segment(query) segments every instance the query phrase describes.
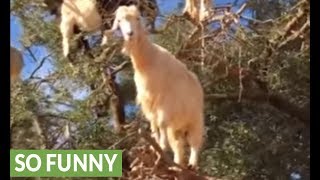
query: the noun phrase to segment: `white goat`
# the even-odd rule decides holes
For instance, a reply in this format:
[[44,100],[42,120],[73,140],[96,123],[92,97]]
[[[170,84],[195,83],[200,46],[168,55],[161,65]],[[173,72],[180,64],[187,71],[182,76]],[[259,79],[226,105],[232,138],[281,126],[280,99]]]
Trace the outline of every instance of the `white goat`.
[[[122,5],[139,4],[139,6],[145,13],[145,15],[149,17],[149,24],[154,29],[154,22],[158,12],[158,7],[155,0],[145,0],[140,2],[139,0],[44,0],[45,5],[49,9],[51,13],[56,15],[61,18],[60,29],[62,36],[63,53],[65,57],[68,57],[69,53],[70,40],[73,34],[82,32],[80,31],[89,32],[93,32],[99,30],[101,30],[103,34],[103,37],[101,45],[106,44],[107,40],[107,37],[104,33],[104,31],[111,28],[112,15],[118,6]],[[87,41],[82,38],[80,41],[87,51],[89,46]]]
[[199,151],[200,151],[204,140],[203,99],[203,90],[199,81],[195,74],[188,70],[186,66],[180,61],[175,58],[171,53],[164,48],[151,42],[148,38],[147,34],[140,20],[140,14],[138,9],[133,6],[120,6],[115,13],[115,19],[112,30],[120,29],[124,38],[124,43],[123,52],[130,56],[134,70],[134,79],[137,90],[137,103],[141,105],[142,111],[150,123],[152,134],[163,150],[167,149],[168,142],[174,153],[174,162],[181,165],[184,165],[183,159],[184,155],[184,142],[186,140],[190,147],[189,165],[193,167],[197,166]]
[[23,58],[21,52],[15,48],[11,46],[10,47],[10,76],[11,82],[18,80],[23,67],[24,67]]
[[65,57],[67,57],[69,53],[69,42],[74,32],[74,28],[76,25],[82,30],[88,32],[96,31],[97,30],[101,27],[102,23],[102,19],[98,12],[95,0],[64,0],[61,7],[61,17],[60,30],[62,35],[63,41],[62,43],[63,47],[63,53]]

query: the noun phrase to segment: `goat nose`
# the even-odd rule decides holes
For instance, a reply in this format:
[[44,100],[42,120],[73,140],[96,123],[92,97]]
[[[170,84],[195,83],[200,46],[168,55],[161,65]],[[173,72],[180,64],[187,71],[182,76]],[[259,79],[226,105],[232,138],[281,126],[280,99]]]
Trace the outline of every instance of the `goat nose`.
[[131,31],[127,33],[129,34],[127,35],[132,36],[133,35],[133,31]]

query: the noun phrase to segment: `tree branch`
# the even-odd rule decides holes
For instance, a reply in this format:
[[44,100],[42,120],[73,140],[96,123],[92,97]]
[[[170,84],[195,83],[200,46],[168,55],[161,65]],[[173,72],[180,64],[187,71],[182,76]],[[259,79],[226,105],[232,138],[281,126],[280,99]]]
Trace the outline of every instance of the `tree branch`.
[[129,65],[131,63],[128,61],[126,61],[121,64],[114,68],[111,68],[114,70],[111,72],[111,76],[113,76],[117,74],[117,73],[121,71]]
[[40,63],[34,70],[31,74],[29,78],[28,79],[34,78],[33,77],[38,70],[42,67],[45,61],[46,59],[47,61],[47,57],[48,58],[53,54],[50,54],[48,55],[43,58],[42,59]]
[[137,132],[131,132],[133,133],[129,133],[124,137],[112,145],[107,148],[108,149],[115,149],[116,147],[124,142],[129,139],[135,136],[136,134],[137,136]]
[[310,27],[310,22],[308,19],[307,21],[300,29],[290,36],[284,41],[280,43],[277,47],[278,48],[280,48],[286,45],[287,43],[288,45],[288,42],[295,40],[297,38]]
[[[310,121],[310,117],[309,112],[310,114],[308,107],[301,108],[294,104],[290,102],[285,98],[279,94],[274,93],[254,92],[250,91],[252,92],[246,92],[242,94],[242,99],[244,99],[257,102],[267,103],[271,105],[281,111],[285,112],[290,115],[294,117],[296,117],[302,122],[307,125],[309,125]],[[210,94],[205,97],[208,99],[214,100],[218,101],[225,100],[237,101],[238,99],[238,93],[232,93],[228,94]]]
[[32,58],[35,62],[38,62],[38,60],[33,53],[30,48],[30,47],[23,45],[24,47],[29,53]]
[[185,168],[173,162],[171,158],[164,153],[161,148],[156,142],[153,138],[150,137],[149,134],[140,128],[138,131],[139,136],[147,141],[154,149],[160,156],[160,158],[164,160],[167,165],[168,165],[170,169],[169,172],[174,173],[177,178],[177,179],[186,180],[214,180],[216,179],[212,177],[202,176],[191,170]]

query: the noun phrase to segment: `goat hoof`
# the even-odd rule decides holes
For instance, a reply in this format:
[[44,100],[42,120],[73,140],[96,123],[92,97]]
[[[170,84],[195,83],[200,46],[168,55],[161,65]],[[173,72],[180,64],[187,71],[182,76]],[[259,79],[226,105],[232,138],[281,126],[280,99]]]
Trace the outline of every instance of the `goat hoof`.
[[69,55],[66,55],[66,57],[68,60],[68,61],[73,63],[74,59],[72,58],[71,54],[67,54]]
[[153,146],[151,145],[150,144],[149,149],[153,152],[157,152]]
[[160,144],[160,146],[162,150],[162,151],[166,152],[170,150],[169,149],[168,145],[162,144]]
[[182,170],[182,169],[176,166],[172,166],[168,167],[168,170],[172,171],[181,172]]
[[102,47],[106,46],[107,42],[102,41],[100,45]]
[[185,9],[182,13],[182,16],[185,16],[190,17],[190,13],[186,10]]
[[188,170],[194,171],[198,171],[199,169],[199,167],[195,166],[189,164],[187,167]]
[[75,64],[75,56],[74,56],[70,54],[67,55],[67,61],[68,59],[69,63],[72,67],[75,66],[76,62]]

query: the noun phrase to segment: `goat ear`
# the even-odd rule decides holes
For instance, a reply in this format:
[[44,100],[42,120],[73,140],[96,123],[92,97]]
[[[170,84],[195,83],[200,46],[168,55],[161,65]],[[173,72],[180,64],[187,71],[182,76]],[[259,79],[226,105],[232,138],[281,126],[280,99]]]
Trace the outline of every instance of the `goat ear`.
[[121,9],[121,7],[118,7],[112,14],[112,15],[114,18],[113,24],[111,29],[113,30],[113,31],[118,29],[119,25],[117,15],[119,13],[119,9]]
[[136,7],[138,6],[133,4],[129,6],[129,9],[133,11],[134,12],[139,12],[138,8]]

